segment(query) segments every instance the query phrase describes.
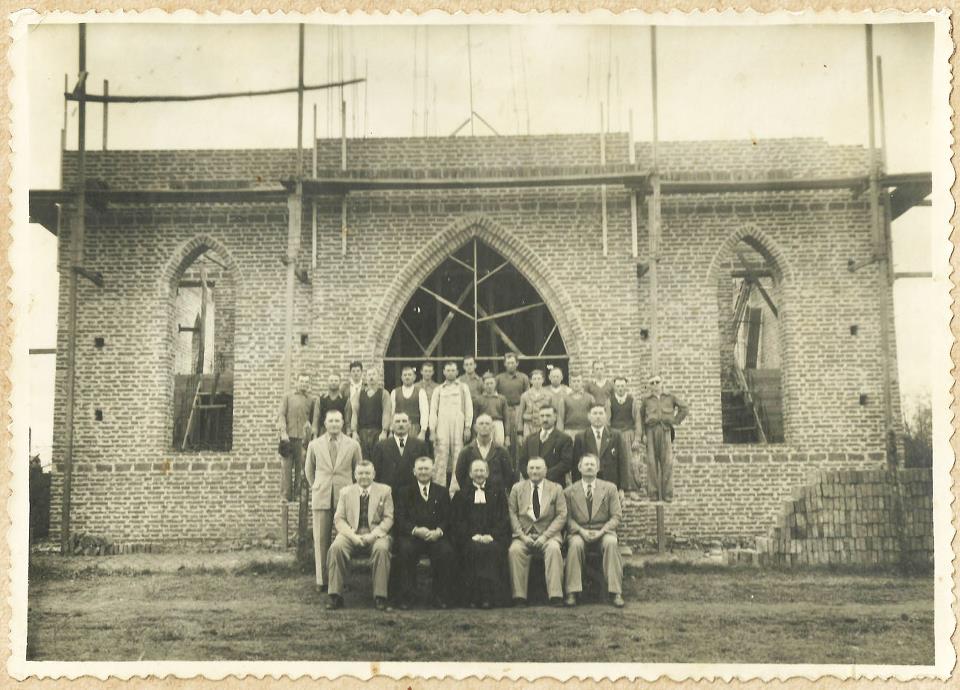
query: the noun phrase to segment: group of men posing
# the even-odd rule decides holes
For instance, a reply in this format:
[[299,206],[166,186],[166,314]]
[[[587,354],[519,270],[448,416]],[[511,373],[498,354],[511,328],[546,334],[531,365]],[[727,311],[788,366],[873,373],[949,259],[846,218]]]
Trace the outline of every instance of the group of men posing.
[[[611,603],[622,607],[622,570],[616,536],[623,492],[640,488],[639,453],[646,446],[647,490],[651,500],[672,500],[672,432],[688,413],[684,403],[663,390],[660,375],[649,377],[650,393],[636,401],[626,390],[626,378],[605,379],[601,362],[594,362],[595,380],[585,382],[579,374],[571,374],[571,387],[564,386],[562,370],[553,366],[546,386],[542,371],[518,372],[516,355],[506,354],[503,373],[477,375],[475,358],[465,357],[462,376],[456,361],[443,364],[443,383],[434,382],[432,362],[424,362],[419,383],[413,366],[403,368],[401,387],[385,392],[376,369],[364,374],[361,362],[351,362],[349,382],[331,374],[326,392],[314,400],[308,393],[309,376],[298,376],[297,390],[283,399],[277,425],[285,453],[282,489],[285,500],[292,500],[301,465],[311,490],[317,586],[329,593],[328,609],[341,607],[343,580],[350,557],[360,549],[371,553],[376,607],[388,609],[388,591],[402,608],[409,606],[419,556],[429,554],[437,604],[443,607],[464,603],[485,607],[505,603],[503,581],[508,576],[514,604],[525,604],[531,556],[543,558],[550,603],[575,605],[582,586],[581,573],[586,548],[599,548]],[[566,564],[561,551],[565,532]],[[338,537],[330,543],[333,525]]]

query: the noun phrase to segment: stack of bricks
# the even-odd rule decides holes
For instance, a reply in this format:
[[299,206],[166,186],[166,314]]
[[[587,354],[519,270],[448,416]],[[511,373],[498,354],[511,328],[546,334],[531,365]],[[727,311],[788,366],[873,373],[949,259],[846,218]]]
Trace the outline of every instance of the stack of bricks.
[[933,561],[932,478],[930,470],[910,469],[896,473],[889,471],[859,471],[817,472],[815,483],[793,490],[791,500],[785,501],[779,526],[773,528],[770,537],[758,539],[761,564],[793,566],[842,564],[877,565],[904,562],[920,566]]

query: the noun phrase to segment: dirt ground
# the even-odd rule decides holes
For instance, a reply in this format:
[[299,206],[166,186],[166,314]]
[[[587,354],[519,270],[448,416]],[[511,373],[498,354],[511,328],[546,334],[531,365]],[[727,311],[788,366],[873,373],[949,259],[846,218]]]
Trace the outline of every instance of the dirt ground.
[[812,571],[791,572],[677,563],[655,563],[628,567],[624,585],[627,607],[619,611],[603,603],[588,603],[571,610],[536,607],[483,611],[422,609],[384,613],[373,610],[368,572],[357,569],[343,611],[324,611],[325,596],[314,591],[311,574],[304,574],[286,558],[268,554],[204,558],[157,554],[145,559],[65,559],[53,554],[33,554],[30,571],[27,658],[33,660],[138,660],[151,659],[234,660],[445,660],[573,662],[656,662],[933,664],[933,577]]

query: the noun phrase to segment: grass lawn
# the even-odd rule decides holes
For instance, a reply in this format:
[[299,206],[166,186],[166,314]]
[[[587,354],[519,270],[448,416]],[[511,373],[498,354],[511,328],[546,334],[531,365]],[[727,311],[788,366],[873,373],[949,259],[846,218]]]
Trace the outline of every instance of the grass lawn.
[[325,596],[314,592],[312,577],[283,564],[224,571],[185,569],[176,573],[105,573],[77,568],[67,558],[34,555],[30,573],[27,659],[34,660],[137,660],[144,659],[236,660],[513,661],[933,664],[933,577],[803,571],[797,572],[662,564],[627,570],[624,584],[627,607],[619,611],[605,604],[586,604],[573,609],[416,610],[381,613],[373,609],[368,572],[359,569],[342,611],[324,611]]

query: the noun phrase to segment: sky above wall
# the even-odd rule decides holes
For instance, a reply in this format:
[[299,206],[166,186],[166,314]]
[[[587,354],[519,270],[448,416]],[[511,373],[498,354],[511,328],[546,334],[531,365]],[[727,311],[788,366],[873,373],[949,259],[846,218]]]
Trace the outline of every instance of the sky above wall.
[[[346,89],[349,136],[447,136],[469,117],[472,85],[473,109],[501,134],[600,131],[602,101],[612,131],[629,131],[631,110],[636,140],[650,139],[650,31],[642,26],[516,24],[478,25],[466,25],[306,27],[305,83],[313,84],[366,75],[368,83]],[[864,28],[859,25],[795,25],[791,26],[659,27],[657,37],[660,138],[664,140],[821,137],[834,144],[868,144]],[[181,94],[295,87],[297,75],[297,25],[92,24],[88,26],[88,91],[100,93],[105,78],[111,94]],[[110,149],[229,148],[292,147],[296,146],[296,95],[183,104],[110,105],[108,133]],[[934,32],[931,24],[887,24],[874,28],[874,52],[882,58],[888,170],[896,172],[930,171]],[[45,23],[32,27],[28,35],[29,185],[33,189],[58,187],[64,75],[76,83],[78,39],[76,26]],[[925,280],[900,280],[895,288],[901,390],[909,405],[929,390],[927,332],[933,287]],[[56,240],[37,225],[19,231],[18,251],[30,258],[31,274],[25,277],[30,318],[26,338],[30,347],[53,347],[56,333]],[[894,266],[899,271],[930,270],[930,209],[920,208],[909,212],[894,224]],[[338,93],[308,92],[305,102],[304,145],[309,147],[316,104],[318,136],[339,136]],[[52,356],[32,358],[38,383],[30,414],[38,419],[53,407]],[[102,141],[101,106],[88,106],[87,147],[99,150]],[[77,106],[72,102],[67,111],[68,148],[76,146]],[[481,121],[474,121],[476,135],[491,133]],[[49,437],[46,421],[39,436]]]

